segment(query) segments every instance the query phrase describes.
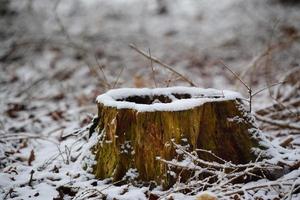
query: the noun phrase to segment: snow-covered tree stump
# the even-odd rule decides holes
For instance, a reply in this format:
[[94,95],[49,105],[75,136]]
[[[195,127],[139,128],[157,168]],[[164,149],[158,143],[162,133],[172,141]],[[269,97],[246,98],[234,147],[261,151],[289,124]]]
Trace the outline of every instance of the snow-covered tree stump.
[[[234,163],[246,163],[256,158],[251,148],[257,147],[259,143],[251,133],[252,124],[245,115],[246,112],[241,105],[240,98],[242,97],[237,93],[229,91],[221,91],[213,89],[204,89],[188,87],[174,87],[170,88],[144,89],[115,89],[97,97],[99,119],[96,129],[100,135],[98,144],[93,148],[96,158],[97,163],[94,167],[94,172],[97,178],[106,178],[111,177],[116,181],[121,180],[127,174],[128,170],[133,169],[138,172],[138,179],[145,181],[153,180],[166,186],[170,186],[174,181],[167,174],[168,169],[165,163],[158,161],[157,156],[168,160],[172,160],[176,155],[175,149],[169,144],[172,139],[177,143],[186,142],[192,150],[199,148],[203,149],[210,150],[218,156]],[[213,160],[210,155],[201,155],[201,157],[207,160]]]

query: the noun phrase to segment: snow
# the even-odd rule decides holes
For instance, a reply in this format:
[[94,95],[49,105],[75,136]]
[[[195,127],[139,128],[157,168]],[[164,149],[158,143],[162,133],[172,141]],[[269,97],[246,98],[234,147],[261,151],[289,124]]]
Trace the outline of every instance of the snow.
[[[112,107],[116,107],[118,109],[133,109],[139,112],[169,111],[177,111],[190,109],[201,105],[207,102],[241,99],[243,98],[239,93],[227,90],[206,89],[193,87],[169,87],[167,88],[156,88],[152,89],[146,88],[125,88],[109,90],[109,91],[103,94],[98,96],[96,101],[106,106]],[[158,96],[162,95],[172,100],[172,102],[168,103],[161,103],[144,104],[126,101],[122,100],[132,96],[147,96],[151,97]],[[172,94],[187,94],[191,95],[191,98],[183,99],[178,99]]]
[[[283,6],[276,0],[265,1],[257,0],[250,1],[236,0],[203,0],[167,1],[168,13],[161,15],[157,14],[158,1],[140,0],[70,0],[52,1],[46,0],[30,1],[10,0],[11,6],[18,13],[0,17],[0,187],[0,199],[52,199],[59,195],[57,187],[68,186],[77,191],[76,198],[85,192],[98,190],[107,195],[107,199],[148,199],[144,193],[151,192],[162,195],[161,199],[194,200],[196,195],[183,194],[179,191],[163,191],[158,187],[153,190],[143,187],[130,185],[116,186],[111,184],[111,180],[98,180],[89,172],[94,159],[89,150],[98,138],[96,134],[89,139],[86,127],[96,113],[95,97],[113,87],[138,87],[137,80],[145,87],[154,87],[150,62],[129,49],[127,44],[134,43],[145,51],[151,50],[151,54],[192,80],[200,87],[238,90],[246,96],[246,92],[232,75],[218,65],[217,60],[222,59],[236,72],[241,75],[247,72],[243,80],[251,85],[254,90],[264,87],[271,82],[280,82],[287,72],[297,75],[299,67],[299,41],[286,49],[276,49],[270,53],[271,64],[263,59],[254,68],[252,65],[266,47],[279,44],[289,37],[282,30],[294,27],[299,33],[299,5]],[[268,154],[274,157],[272,164],[280,161],[290,165],[299,159],[300,137],[297,129],[274,130],[266,128],[263,133],[272,140],[264,145],[272,146]],[[248,195],[248,199],[255,198],[271,199],[275,197],[280,198],[292,189],[284,184],[297,183],[296,179],[300,176],[300,170],[297,169],[276,180],[283,188],[261,188],[253,195]],[[159,87],[188,84],[154,63],[155,78]],[[278,86],[274,96],[283,96],[282,100],[294,95],[292,99],[282,102],[289,107],[299,101],[299,88],[295,90],[296,83],[284,87]],[[253,101],[253,112],[276,103],[266,92],[258,95]],[[63,25],[75,45],[71,45],[55,19],[53,7],[56,2],[60,2],[57,11]],[[299,129],[299,121],[290,119],[290,112],[285,111],[283,121],[271,120],[281,125],[290,125]],[[293,137],[294,150],[278,147],[287,135]],[[245,188],[270,182],[264,179],[243,185],[233,185],[232,190]],[[95,53],[99,63],[103,65],[107,83],[103,79],[103,74],[96,70]],[[28,160],[31,150],[34,150],[35,157],[30,166]],[[32,185],[29,186],[30,171],[34,170]],[[18,106],[24,105],[25,109],[13,109],[12,103]],[[115,80],[124,65],[126,66],[118,81]],[[289,110],[299,114],[299,106]],[[296,200],[300,198],[299,194],[294,194],[291,199]],[[190,105],[200,103],[200,97],[198,102],[186,102]],[[66,194],[63,199],[75,198]],[[228,121],[240,121],[236,117]],[[270,116],[262,116],[267,121]],[[159,101],[156,106],[160,109]]]

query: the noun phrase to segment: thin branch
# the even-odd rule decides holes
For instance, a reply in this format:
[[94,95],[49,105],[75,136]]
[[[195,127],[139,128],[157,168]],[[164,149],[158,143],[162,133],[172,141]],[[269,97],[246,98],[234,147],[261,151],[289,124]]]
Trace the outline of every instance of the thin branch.
[[270,119],[257,115],[255,115],[255,118],[260,121],[276,126],[282,128],[292,129],[296,130],[300,130],[300,126],[299,125],[295,123],[296,124],[292,123],[283,121],[278,121]]
[[[156,88],[157,86],[157,82],[156,81],[154,68],[153,64],[153,60],[152,59],[148,59],[150,60],[150,64],[152,72],[152,76],[155,86]],[[151,51],[149,47],[149,56],[152,57],[151,55]]]
[[226,192],[222,195],[226,196],[230,196],[234,194],[241,194],[245,192],[243,191],[251,190],[273,186],[287,185],[289,186],[293,184],[289,183],[282,183],[275,181],[271,181],[264,183],[260,184],[256,184],[252,186],[244,187],[243,187],[240,189],[232,191]]
[[[64,35],[67,41],[71,47],[75,49],[80,51],[84,56],[83,60],[91,72],[92,73],[94,73],[101,78],[97,72],[97,70],[95,66],[91,64],[87,58],[87,50],[80,45],[73,41],[70,34],[69,34],[62,21],[59,15],[57,10],[59,5],[61,2],[61,0],[57,0],[55,3],[53,10],[55,19],[60,28],[61,33]],[[107,80],[104,79],[105,84],[107,84],[103,86],[106,87],[108,83]],[[97,63],[97,58],[96,61]],[[103,75],[105,76],[104,73]]]
[[267,45],[267,47],[261,54],[254,58],[246,68],[246,70],[239,76],[242,78],[244,78],[246,75],[251,69],[251,68],[255,68],[261,60],[272,52],[276,50],[279,50],[288,48],[292,43],[300,38],[300,36],[298,35],[294,35],[296,36],[291,37],[286,41],[281,41],[275,44],[271,45],[272,44]]
[[149,59],[165,68],[177,75],[183,80],[190,84],[192,86],[196,87],[196,86],[193,82],[183,75],[175,70],[170,66],[166,64],[161,62],[161,61],[156,58],[151,56],[152,55],[149,55],[145,52],[139,49],[133,44],[128,45],[137,52],[142,55],[148,59]]
[[122,73],[123,73],[123,72],[125,68],[125,66],[123,66],[120,71],[115,82],[114,83],[112,89],[114,89],[117,84],[118,83]]
[[228,70],[243,84],[247,89],[249,91],[252,89],[237,75],[234,71],[230,69],[230,67],[225,64],[222,60],[219,60],[220,63]]
[[265,87],[261,89],[260,89],[252,94],[252,97],[256,96],[258,94],[263,91],[271,88],[278,85],[285,83],[286,82],[277,82],[279,83],[275,83]]
[[73,42],[70,36],[62,22],[61,18],[60,18],[58,13],[57,10],[58,7],[61,2],[61,0],[57,0],[55,3],[54,8],[55,19],[58,24],[60,28],[62,33],[63,33],[70,44],[77,48],[78,46],[77,44]]
[[248,86],[234,71],[230,69],[230,67],[225,64],[222,60],[219,60],[220,63],[235,76],[247,89],[249,96],[249,111],[251,114],[252,108],[252,91],[251,87]]
[[215,158],[216,158],[221,161],[225,163],[227,162],[227,161],[221,158],[212,152],[213,151],[202,149],[197,149],[194,151],[208,153],[209,154]]
[[102,74],[105,85],[109,87],[110,89],[111,87],[106,77],[103,67],[104,66],[100,64],[96,56],[97,55],[94,55],[95,59],[96,62]]
[[263,166],[264,163],[257,163],[239,164],[234,164],[230,162],[225,162],[227,163],[223,164],[216,162],[211,162],[204,160],[203,160],[196,156],[185,150],[179,145],[172,141],[172,144],[178,149],[198,163],[203,165],[209,167],[217,169],[232,169],[241,168],[241,169],[250,167],[254,167],[260,169],[271,169],[269,168],[276,169],[282,169],[279,167],[270,165],[268,166]]
[[293,143],[294,138],[290,136],[291,137],[288,137],[284,140],[282,142],[281,141],[279,145],[286,148],[292,141]]

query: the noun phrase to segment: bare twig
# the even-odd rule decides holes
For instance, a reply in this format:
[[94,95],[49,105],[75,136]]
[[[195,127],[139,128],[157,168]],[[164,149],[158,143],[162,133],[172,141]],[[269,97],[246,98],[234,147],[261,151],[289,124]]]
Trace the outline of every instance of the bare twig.
[[125,68],[125,66],[123,66],[120,71],[116,79],[116,80],[113,85],[112,89],[114,89],[119,81],[120,78],[122,73],[123,73],[123,72]]
[[246,84],[234,71],[230,69],[230,67],[225,64],[222,60],[218,61],[229,71],[238,79],[236,80],[239,80],[245,87],[246,88],[249,95],[249,111],[251,114],[252,108],[252,91],[251,87]]
[[58,14],[57,9],[59,5],[61,2],[61,0],[57,0],[55,3],[54,8],[55,19],[58,24],[60,27],[62,33],[63,33],[70,44],[77,48],[78,45],[72,41],[72,40],[64,25],[63,24],[61,19]]
[[270,181],[265,183],[260,184],[256,184],[252,186],[244,187],[243,187],[240,189],[239,189],[232,191],[226,192],[222,195],[226,196],[230,196],[234,194],[242,194],[246,191],[251,190],[263,188],[271,186],[276,186],[287,185],[291,186],[292,184],[290,183],[274,181]]
[[287,137],[286,139],[281,142],[280,141],[280,146],[285,147],[286,147],[295,139],[292,137]]
[[94,55],[95,59],[96,62],[102,74],[105,85],[109,88],[111,88],[111,87],[106,77],[103,67],[104,66],[100,64],[96,56],[97,55]]
[[222,60],[218,61],[228,70],[243,84],[247,89],[248,91],[252,89],[237,75],[234,71],[230,69],[230,67],[225,64]]
[[259,55],[253,59],[253,60],[248,66],[244,72],[239,76],[242,78],[244,78],[249,71],[253,68],[257,68],[256,67],[261,60],[267,56],[272,52],[276,51],[277,50],[284,49],[290,46],[294,41],[298,40],[300,36],[298,35],[294,35],[296,36],[291,37],[286,41],[281,41],[275,44],[271,45],[272,44],[267,45],[266,49]]
[[[157,82],[156,81],[154,68],[153,64],[153,60],[152,59],[148,59],[150,60],[150,64],[152,72],[152,77],[155,87],[157,87]],[[149,56],[152,57],[151,55],[151,51],[149,47]]]
[[211,151],[203,149],[196,149],[197,152],[204,152],[209,154],[213,157],[217,158],[219,160],[224,163],[228,162],[227,161],[221,158],[215,154]]
[[[79,45],[73,41],[70,35],[64,25],[57,11],[57,9],[59,5],[61,2],[61,0],[57,0],[55,3],[53,10],[54,11],[55,19],[60,28],[61,33],[64,35],[67,40],[67,41],[71,47],[75,49],[80,51],[84,56],[84,58],[83,60],[91,72],[95,74],[101,78],[97,72],[97,71],[96,67],[92,64],[90,62],[87,58],[88,56],[87,52],[88,52],[84,47],[83,49],[82,45]],[[105,88],[108,84],[105,74],[103,70],[101,70],[101,67],[99,67],[103,75],[104,84]],[[98,66],[100,66],[96,57],[95,58]]]
[[192,159],[200,164],[211,168],[222,169],[232,169],[239,168],[243,169],[249,167],[254,167],[262,169],[273,168],[277,168],[279,167],[273,166],[265,166],[261,163],[257,163],[239,164],[234,164],[230,162],[227,162],[224,164],[219,163],[215,162],[211,162],[203,160],[187,151],[173,141],[172,140],[172,144],[178,149],[188,156],[192,158]]
[[32,182],[34,181],[33,176],[33,174],[36,172],[33,170],[31,170],[30,174],[30,178],[28,184],[31,188],[32,186]]
[[252,98],[253,97],[262,92],[275,86],[285,83],[286,82],[277,82],[279,83],[275,83],[265,87],[261,89],[260,89],[252,94]]
[[149,55],[145,52],[139,49],[133,44],[128,45],[137,52],[142,55],[148,59],[149,59],[165,68],[172,72],[178,76],[183,80],[190,84],[190,85],[195,87],[196,86],[193,82],[183,75],[175,70],[170,66],[166,64],[161,62],[161,61],[156,58],[151,56],[152,55]]
[[268,123],[275,126],[282,128],[292,129],[296,130],[300,130],[300,126],[298,124],[294,124],[289,122],[282,121],[278,121],[270,119],[257,115],[255,115],[256,119],[263,122]]

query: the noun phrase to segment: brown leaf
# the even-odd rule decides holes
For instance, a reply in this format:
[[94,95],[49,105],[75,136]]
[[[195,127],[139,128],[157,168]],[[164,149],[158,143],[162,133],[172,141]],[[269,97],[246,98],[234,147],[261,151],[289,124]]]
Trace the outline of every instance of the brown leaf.
[[280,28],[283,34],[285,34],[285,35],[290,37],[294,36],[298,34],[298,31],[296,27],[287,25],[283,25],[285,26],[281,26]]
[[80,126],[82,127],[90,123],[91,121],[92,123],[93,118],[90,116],[86,116],[82,121],[81,119]]
[[58,121],[59,121],[59,120],[64,118],[63,114],[64,112],[59,110],[55,110],[57,111],[50,112],[48,115],[52,117],[53,120]]
[[8,106],[9,107],[6,111],[6,113],[9,117],[14,118],[18,117],[18,112],[26,110],[26,105],[18,103],[9,103]]
[[152,194],[150,194],[149,199],[150,200],[155,200],[159,199],[159,196]]
[[57,94],[51,97],[51,99],[56,100],[54,101],[58,101],[64,99],[65,97],[64,93],[61,93]]

